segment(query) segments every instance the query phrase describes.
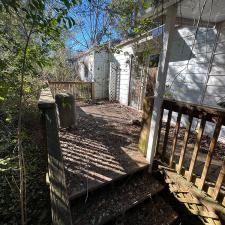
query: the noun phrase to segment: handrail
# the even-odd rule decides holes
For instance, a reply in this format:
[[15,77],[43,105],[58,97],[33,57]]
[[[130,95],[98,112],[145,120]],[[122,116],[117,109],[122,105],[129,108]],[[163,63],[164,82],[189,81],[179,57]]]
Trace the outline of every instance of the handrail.
[[[220,193],[225,177],[225,160],[219,164],[222,165],[218,168],[220,171],[213,181],[213,186],[208,184],[209,174],[213,159],[214,152],[218,139],[222,125],[225,125],[225,110],[217,108],[199,105],[191,103],[172,100],[164,99],[162,107],[161,119],[160,120],[158,138],[156,149],[156,155],[160,157],[162,162],[172,169],[173,169],[187,179],[187,181],[192,182],[197,186],[199,190],[205,190],[214,200],[218,200],[220,197],[220,203],[225,203],[225,196]],[[207,122],[211,122],[214,123],[213,133],[205,159],[202,163],[203,168],[198,176],[195,173],[196,166],[199,164],[198,157],[200,153],[201,143],[204,136],[204,132]],[[188,145],[190,135],[193,135],[191,128],[195,118],[199,119],[200,125],[197,129],[195,141],[193,144],[193,148]],[[182,140],[178,138],[181,125],[182,115],[188,116],[185,131]],[[172,137],[170,132],[171,126],[171,120],[173,111],[177,113],[177,118]],[[163,114],[164,110],[168,110],[168,115],[164,130],[164,136],[162,133]],[[183,143],[179,146],[177,144],[178,140]],[[160,142],[162,135],[164,138],[160,145]],[[187,163],[187,157],[189,157],[189,163]],[[172,139],[169,145],[169,138]],[[211,184],[212,180],[210,180]]]
[[58,132],[56,110],[56,105],[49,88],[48,88],[41,91],[40,100],[39,98],[38,106],[42,113],[43,131],[44,140],[47,147],[48,161],[48,175],[50,190],[51,205],[52,223],[54,225],[72,225],[71,215],[70,211],[69,202],[66,185],[63,161],[60,145]]
[[69,83],[74,84],[74,83],[77,84],[75,83],[81,84],[85,83],[83,84],[90,84],[95,82],[87,81],[50,81],[48,83],[52,84],[50,83],[55,84],[61,84],[65,83],[66,84],[71,84]]
[[86,100],[95,99],[95,84],[94,82],[78,81],[49,81],[49,86],[54,97],[57,93],[64,92],[66,92],[71,94],[74,95],[75,99],[78,100]]
[[174,112],[179,112],[183,114],[188,115],[191,111],[193,117],[201,119],[204,116],[206,116],[206,120],[210,122],[215,122],[215,120],[219,117],[223,118],[222,119],[222,125],[225,125],[225,109],[206,106],[207,105],[200,105],[192,103],[187,102],[164,99],[163,104],[163,109],[171,110]]

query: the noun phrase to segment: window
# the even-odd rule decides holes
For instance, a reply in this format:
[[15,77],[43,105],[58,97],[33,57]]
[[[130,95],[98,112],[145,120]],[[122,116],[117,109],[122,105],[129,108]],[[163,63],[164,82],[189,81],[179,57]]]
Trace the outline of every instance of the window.
[[88,67],[85,63],[84,66],[84,75],[87,79],[88,78],[89,72]]

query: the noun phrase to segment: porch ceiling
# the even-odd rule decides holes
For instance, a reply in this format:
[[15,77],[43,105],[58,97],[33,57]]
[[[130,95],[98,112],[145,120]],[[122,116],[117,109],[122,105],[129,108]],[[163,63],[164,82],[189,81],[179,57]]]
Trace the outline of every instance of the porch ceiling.
[[[206,2],[204,10],[202,16],[202,21],[207,21],[217,23],[225,20],[225,1],[223,0],[206,0]],[[178,17],[181,17],[189,19],[199,19],[200,14],[203,6],[205,2],[205,0],[183,0],[180,6],[178,5],[177,13]]]
[[[188,19],[199,19],[201,12],[201,10],[205,2],[206,1],[206,2],[203,13],[201,17],[201,21],[216,23],[220,22],[225,21],[225,0],[181,0],[182,1],[176,0],[166,0],[168,1],[164,1],[164,4],[159,6],[156,8],[151,7],[146,10],[142,13],[142,18],[160,16],[165,13],[167,8],[177,3],[178,1],[177,13],[177,17],[180,17]],[[162,7],[164,11],[162,14]]]

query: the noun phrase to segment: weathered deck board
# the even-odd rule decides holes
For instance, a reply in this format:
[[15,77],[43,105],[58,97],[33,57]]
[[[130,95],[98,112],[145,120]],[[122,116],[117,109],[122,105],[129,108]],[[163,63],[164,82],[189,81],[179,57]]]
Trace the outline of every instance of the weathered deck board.
[[60,136],[61,145],[64,158],[65,168],[69,195],[74,198],[76,196],[84,194],[91,189],[95,189],[100,186],[140,169],[148,165],[148,164],[143,155],[138,150],[138,141],[141,127],[136,125],[132,125],[132,119],[138,119],[141,115],[136,110],[114,103],[105,103],[107,104],[93,105],[88,104],[77,106],[77,112],[79,113],[78,120],[78,128],[70,131],[62,130]]

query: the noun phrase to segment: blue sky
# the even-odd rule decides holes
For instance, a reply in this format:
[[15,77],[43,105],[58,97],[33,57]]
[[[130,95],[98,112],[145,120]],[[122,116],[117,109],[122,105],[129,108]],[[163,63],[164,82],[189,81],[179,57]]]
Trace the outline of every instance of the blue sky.
[[[83,51],[88,50],[87,45],[91,46],[90,42],[92,35],[96,33],[99,34],[98,37],[102,37],[101,32],[102,31],[104,27],[109,34],[111,31],[111,37],[112,39],[117,37],[116,33],[112,29],[108,24],[109,21],[107,19],[106,11],[104,10],[107,4],[111,2],[111,0],[95,0],[96,3],[101,2],[99,3],[103,3],[100,9],[100,5],[96,5],[99,7],[94,7],[90,8],[90,5],[88,0],[84,0],[81,5],[80,5],[76,7],[70,11],[69,16],[73,17],[77,23],[75,27],[70,30],[69,38],[65,41],[66,47],[71,50],[70,51],[74,52],[79,51]],[[109,39],[109,35],[104,35],[106,36],[103,36],[100,43],[103,43],[108,41]],[[96,17],[94,11],[95,13],[98,9],[98,17]],[[95,31],[96,32],[91,32],[91,30]],[[97,26],[94,25],[97,24]],[[91,15],[90,13],[91,10]],[[95,22],[98,21],[97,23]]]

